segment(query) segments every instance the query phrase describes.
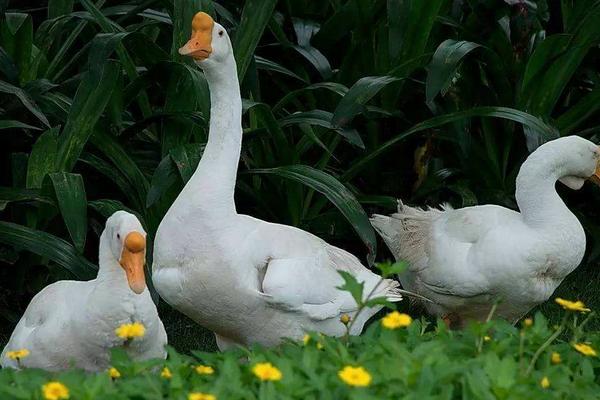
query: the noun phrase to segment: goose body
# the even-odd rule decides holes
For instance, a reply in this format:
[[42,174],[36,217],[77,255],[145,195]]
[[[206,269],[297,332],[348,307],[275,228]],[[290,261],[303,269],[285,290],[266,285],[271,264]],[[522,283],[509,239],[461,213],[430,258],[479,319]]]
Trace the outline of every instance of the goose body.
[[398,212],[389,216],[374,215],[371,222],[397,259],[407,261],[410,266],[401,279],[404,288],[422,295],[434,301],[424,305],[430,313],[460,325],[469,319],[482,320],[486,318],[494,302],[499,301],[496,314],[514,323],[535,306],[549,299],[562,280],[579,265],[584,255],[586,244],[584,230],[575,215],[568,209],[555,190],[557,179],[573,189],[579,189],[587,178],[600,181],[600,150],[595,144],[577,136],[555,139],[539,147],[524,163],[518,175],[516,197],[520,212],[494,205],[486,205],[454,209],[448,207],[427,210],[409,207],[399,202]]
[[[257,343],[269,346],[277,344],[284,338],[300,339],[308,331],[318,331],[330,335],[343,335],[346,328],[338,319],[344,313],[354,316],[357,304],[348,293],[336,289],[344,282],[336,270],[346,270],[365,284],[365,294],[377,286],[376,294],[397,302],[401,298],[397,282],[382,279],[362,265],[359,260],[348,252],[330,245],[312,234],[294,227],[271,223],[236,213],[234,201],[234,189],[241,148],[241,100],[235,62],[227,32],[206,14],[200,12],[194,17],[192,38],[179,52],[192,56],[203,70],[209,84],[211,99],[211,114],[208,141],[197,169],[166,214],[158,229],[154,245],[153,282],[160,295],[172,306],[215,333],[221,350],[233,344],[247,345]],[[361,312],[351,332],[359,334],[365,321],[380,308],[372,308]]]
[[[97,278],[90,281],[58,281],[46,287],[33,298],[11,336],[0,357],[2,367],[27,367],[51,370],[62,370],[74,366],[91,371],[105,370],[109,367],[110,349],[124,344],[125,340],[116,335],[115,330],[122,324],[137,322],[144,324],[145,335],[130,342],[124,348],[131,358],[139,360],[166,357],[165,347],[167,338],[163,325],[143,280],[143,264],[144,250],[138,245],[145,242],[145,233],[136,217],[123,211],[119,211],[109,218],[105,229],[100,238],[99,271]],[[30,354],[18,363],[7,356],[8,352],[27,348]],[[132,233],[139,240],[135,252],[128,252],[126,243]]]

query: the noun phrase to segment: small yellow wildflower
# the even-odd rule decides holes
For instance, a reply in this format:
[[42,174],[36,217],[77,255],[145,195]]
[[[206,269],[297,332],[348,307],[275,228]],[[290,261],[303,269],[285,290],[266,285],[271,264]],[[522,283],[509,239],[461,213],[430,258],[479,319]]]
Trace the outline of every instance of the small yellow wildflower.
[[560,354],[556,352],[553,352],[551,355],[551,361],[553,364],[557,364],[561,363],[562,359]]
[[550,387],[550,382],[549,380],[545,375],[540,382],[540,386],[544,389],[548,389],[546,388]]
[[161,372],[161,377],[166,379],[170,379],[172,378],[172,374],[169,368],[165,366]]
[[385,316],[382,320],[382,324],[385,328],[390,329],[396,329],[401,327],[405,327],[409,326],[412,322],[412,318],[408,315],[403,313],[399,313],[398,311],[393,311]]
[[489,342],[491,339],[491,337],[487,335],[486,334],[483,338],[483,339],[485,342]]
[[69,398],[69,391],[67,387],[63,384],[57,381],[52,381],[47,383],[42,386],[42,392],[45,400],[60,400]]
[[108,373],[111,378],[114,379],[120,378],[121,376],[120,372],[116,369],[116,368],[113,367],[109,368]]
[[341,322],[345,325],[347,325],[351,320],[351,319],[350,315],[346,314],[342,314],[340,317],[340,322]]
[[209,394],[198,392],[193,392],[188,395],[188,400],[217,400],[216,396]]
[[118,327],[115,331],[117,336],[123,339],[132,339],[140,337],[143,337],[145,333],[145,329],[144,325],[138,322],[135,322],[130,324],[124,324]]
[[214,371],[213,367],[209,366],[201,365],[199,365],[195,367],[196,372],[201,375],[211,375],[215,372]]
[[556,298],[555,301],[558,304],[563,307],[563,309],[570,311],[578,311],[583,313],[592,311],[590,309],[585,307],[585,304],[581,301],[577,300],[579,301],[572,302],[574,301],[565,300],[561,298]]
[[320,341],[316,343],[316,347],[318,350],[322,350],[324,347],[324,346]]
[[345,366],[343,369],[338,372],[339,378],[345,383],[350,386],[364,387],[368,386],[371,382],[372,378],[368,371],[362,367]]
[[533,324],[533,319],[531,318],[527,318],[523,320],[523,325],[526,327],[531,327]]
[[311,336],[308,334],[306,334],[304,335],[302,340],[304,345],[307,345],[310,340],[311,340]]
[[591,346],[584,343],[578,343],[573,345],[573,346],[577,351],[586,356],[597,356],[595,349],[591,347]]
[[24,358],[30,355],[30,351],[26,349],[19,349],[21,350],[9,351],[6,353],[8,358],[14,360],[19,360]]
[[256,377],[263,381],[278,381],[282,379],[282,374],[280,370],[274,366],[269,362],[263,363],[257,363],[252,369],[252,371]]

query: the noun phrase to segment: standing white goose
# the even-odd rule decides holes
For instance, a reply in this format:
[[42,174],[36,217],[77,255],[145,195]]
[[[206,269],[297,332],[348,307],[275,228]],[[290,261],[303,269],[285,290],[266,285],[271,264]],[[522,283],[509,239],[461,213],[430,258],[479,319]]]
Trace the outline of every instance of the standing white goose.
[[[345,270],[364,283],[367,294],[381,279],[362,265],[356,257],[323,241],[314,235],[293,227],[270,223],[237,213],[234,202],[234,191],[242,137],[241,119],[242,107],[235,61],[230,40],[224,28],[205,13],[200,12],[193,18],[191,39],[180,50],[181,54],[191,56],[204,72],[210,89],[211,105],[209,136],[202,158],[195,172],[165,216],[158,229],[154,245],[153,282],[160,295],[172,306],[202,325],[215,332],[219,348],[223,349],[232,344],[252,344],[275,345],[285,337],[299,339],[308,331],[318,331],[330,335],[343,335],[345,329],[339,318],[342,313],[355,314],[357,305],[347,293],[336,289],[343,281],[336,270]],[[384,280],[377,288],[376,295],[385,296],[392,301],[401,300],[396,281]],[[354,325],[352,334],[359,333],[365,321],[379,309],[374,307],[361,313]]]
[[[73,363],[76,367],[91,371],[105,370],[109,365],[111,348],[123,345],[125,341],[116,335],[115,330],[122,324],[137,322],[144,324],[145,332],[143,337],[134,339],[124,347],[131,358],[139,360],[166,357],[167,336],[154,304],[146,287],[144,273],[146,234],[137,218],[124,211],[118,211],[110,217],[100,238],[99,271],[96,279],[89,281],[58,281],[46,287],[33,298],[11,336],[0,357],[0,366],[5,367],[27,367],[54,370],[68,369]],[[28,349],[29,355],[18,362],[8,357],[8,352],[21,350]]]
[[516,198],[520,213],[495,205],[469,207],[455,210],[450,208],[422,210],[399,203],[398,213],[388,216],[374,215],[372,223],[397,259],[409,262],[410,268],[401,278],[403,287],[427,297],[435,302],[424,305],[430,313],[445,318],[449,323],[461,326],[468,319],[484,320],[495,301],[500,300],[497,310],[498,315],[514,323],[535,306],[547,300],[566,276],[578,266],[584,255],[586,244],[584,231],[579,221],[568,209],[555,190],[557,180],[572,189],[580,189],[588,178],[600,185],[600,147],[576,135],[557,139],[543,145],[533,152],[521,167],[516,183]]

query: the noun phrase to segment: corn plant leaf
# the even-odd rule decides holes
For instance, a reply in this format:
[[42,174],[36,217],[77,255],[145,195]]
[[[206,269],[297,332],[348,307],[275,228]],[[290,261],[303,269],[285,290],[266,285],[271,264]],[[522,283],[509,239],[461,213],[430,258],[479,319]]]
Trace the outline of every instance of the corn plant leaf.
[[280,127],[283,127],[296,124],[305,124],[321,126],[336,131],[350,143],[362,149],[366,148],[359,134],[355,129],[349,128],[341,128],[332,125],[332,113],[322,110],[310,110],[312,111],[300,112],[289,115],[279,120]]
[[17,97],[22,104],[38,119],[47,127],[50,127],[50,124],[47,118],[36,103],[29,95],[29,94],[22,89],[9,83],[0,80],[0,92],[13,95]]
[[74,0],[48,0],[48,18],[51,19],[56,18],[63,15],[68,14],[73,10]]
[[75,247],[79,252],[83,252],[85,244],[87,231],[87,202],[85,188],[82,176],[78,174],[67,173],[63,172],[58,172],[49,174],[60,211],[64,222],[68,230]]
[[256,48],[266,26],[270,19],[275,7],[277,0],[247,0],[244,5],[239,25],[237,29],[233,43],[234,54],[237,62],[237,67],[239,80],[242,81],[245,75]]
[[103,60],[105,65],[100,71],[92,63],[90,69],[82,80],[74,97],[64,129],[59,139],[59,146],[57,160],[57,170],[71,171],[89,138],[93,134],[94,127],[104,110],[110,98],[121,67],[115,62]]
[[40,130],[40,128],[31,125],[15,120],[0,120],[0,130],[5,129],[9,129],[20,128],[25,129]]
[[391,83],[401,80],[402,78],[391,76],[371,76],[361,78],[355,83],[341,100],[334,111],[332,118],[332,124],[336,126],[345,126],[349,125],[354,117],[363,110],[364,105],[382,89]]
[[58,146],[58,128],[53,128],[46,131],[40,135],[34,144],[28,160],[26,184],[27,188],[41,188],[44,179],[47,174],[56,171],[56,154]]
[[558,131],[538,118],[522,111],[506,107],[480,107],[437,116],[421,122],[415,125],[411,128],[380,145],[369,153],[355,162],[341,177],[342,182],[352,178],[362,170],[364,166],[382,154],[390,150],[393,146],[414,134],[425,130],[430,129],[467,118],[478,117],[492,117],[504,119],[517,122],[530,129],[546,140],[552,140],[559,136]]
[[49,233],[29,228],[21,225],[3,221],[0,221],[0,243],[14,247],[17,251],[25,250],[38,255],[49,259],[61,266],[70,272],[77,278],[83,280],[94,278],[97,270],[97,266],[91,263],[78,253],[76,249],[69,243]]
[[572,105],[567,111],[556,119],[556,126],[563,136],[564,135],[571,133],[587,120],[600,110],[600,88],[595,88],[578,101],[577,103]]
[[476,48],[481,46],[476,43],[465,41],[457,41],[452,39],[448,39],[441,43],[436,50],[428,67],[426,86],[426,101],[431,103],[437,94],[446,90],[450,84],[453,77],[463,57]]
[[5,187],[1,186],[0,189],[0,203],[21,202],[32,202],[30,201],[45,203],[52,205],[55,204],[52,198],[42,194],[39,189],[27,189],[11,187]]
[[288,166],[266,169],[253,169],[248,172],[255,174],[270,174],[301,183],[323,194],[344,216],[367,247],[369,254],[369,264],[373,261],[377,251],[377,244],[374,231],[364,210],[353,194],[337,179],[329,174],[306,165],[292,165]]

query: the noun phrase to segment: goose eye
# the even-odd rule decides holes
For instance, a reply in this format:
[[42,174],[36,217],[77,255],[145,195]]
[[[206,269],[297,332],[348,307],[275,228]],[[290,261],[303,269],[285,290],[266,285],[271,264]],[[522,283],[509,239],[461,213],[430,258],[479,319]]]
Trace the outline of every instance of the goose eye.
[[117,238],[120,239],[120,235],[121,234],[117,233]]
[[224,34],[223,30],[220,30],[218,33],[219,36],[223,36],[223,32]]

